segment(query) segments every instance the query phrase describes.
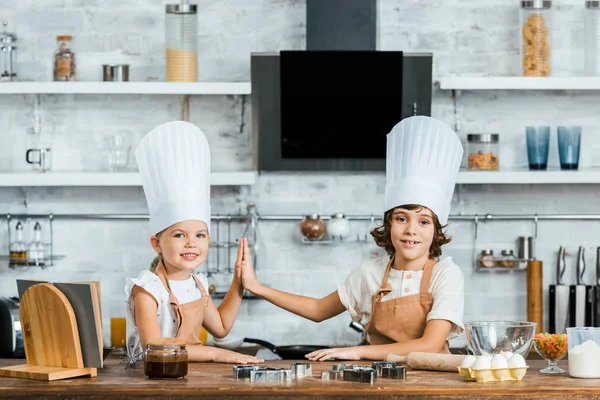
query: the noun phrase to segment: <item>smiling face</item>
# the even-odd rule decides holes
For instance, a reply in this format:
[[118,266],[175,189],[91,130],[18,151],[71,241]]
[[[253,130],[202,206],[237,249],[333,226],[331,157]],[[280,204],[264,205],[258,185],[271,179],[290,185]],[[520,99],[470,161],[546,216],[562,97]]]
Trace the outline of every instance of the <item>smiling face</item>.
[[190,220],[177,223],[164,230],[151,238],[152,247],[161,255],[168,273],[175,273],[179,271],[191,271],[196,268],[204,262],[206,258],[209,245],[209,237],[206,222],[195,220]]
[[433,215],[430,209],[424,207],[410,210],[398,207],[394,210],[391,217],[391,224],[390,231],[391,241],[396,251],[396,257],[407,261],[411,261],[423,258],[429,258],[430,250],[434,238],[435,228]]

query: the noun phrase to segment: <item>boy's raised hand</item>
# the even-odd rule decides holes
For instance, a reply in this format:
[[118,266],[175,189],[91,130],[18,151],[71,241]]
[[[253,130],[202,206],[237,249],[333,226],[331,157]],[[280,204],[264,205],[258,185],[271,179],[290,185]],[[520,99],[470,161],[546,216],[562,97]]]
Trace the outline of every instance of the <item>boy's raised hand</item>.
[[247,239],[245,238],[241,238],[239,243],[238,250],[238,256],[236,260],[235,269],[235,275],[240,276],[243,287],[252,292],[254,287],[258,284],[254,271],[252,263],[252,259]]

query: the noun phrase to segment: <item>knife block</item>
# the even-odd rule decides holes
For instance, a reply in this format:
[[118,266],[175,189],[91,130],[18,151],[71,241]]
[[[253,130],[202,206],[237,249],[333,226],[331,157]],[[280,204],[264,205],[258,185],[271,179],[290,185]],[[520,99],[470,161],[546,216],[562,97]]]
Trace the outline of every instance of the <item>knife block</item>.
[[22,326],[23,338],[27,363],[8,367],[0,368],[0,376],[49,381],[84,376],[97,377],[97,368],[90,368],[84,367],[83,357],[78,328],[74,310],[67,298],[60,290],[51,284],[41,283],[32,286],[26,290],[21,298],[19,314]]

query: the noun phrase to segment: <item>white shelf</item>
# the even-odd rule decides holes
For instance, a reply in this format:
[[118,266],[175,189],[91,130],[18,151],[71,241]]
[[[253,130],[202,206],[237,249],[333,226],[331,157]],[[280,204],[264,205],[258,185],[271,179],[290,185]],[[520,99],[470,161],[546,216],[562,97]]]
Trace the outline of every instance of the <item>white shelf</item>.
[[587,170],[565,171],[558,170],[536,171],[523,170],[515,171],[460,171],[457,180],[456,184],[600,184],[600,169],[589,169]]
[[600,90],[600,77],[518,77],[443,77],[436,79],[439,84],[441,89],[446,90],[570,90],[577,91]]
[[251,93],[251,84],[247,82],[0,82],[0,94],[135,94],[208,95],[245,95]]
[[[141,180],[138,173],[49,173],[0,173],[0,187],[31,187],[36,186],[47,187],[54,186],[75,187],[132,186],[141,186]],[[257,172],[216,172],[211,174],[211,186],[222,186],[253,185],[256,181]]]

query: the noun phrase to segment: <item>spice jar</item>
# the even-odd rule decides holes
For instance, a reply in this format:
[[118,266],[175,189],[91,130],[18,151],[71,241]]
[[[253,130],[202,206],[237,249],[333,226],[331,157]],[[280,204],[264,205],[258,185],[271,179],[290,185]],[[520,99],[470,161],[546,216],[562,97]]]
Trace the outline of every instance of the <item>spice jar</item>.
[[350,222],[346,218],[344,214],[334,214],[328,222],[327,227],[327,231],[332,238],[344,239],[350,232]]
[[186,376],[188,372],[188,353],[186,349],[185,341],[181,339],[171,338],[162,338],[157,340],[149,342],[144,353],[144,373],[150,378],[166,379],[167,378],[182,378]]
[[57,36],[57,49],[54,55],[54,62],[53,81],[76,81],[76,69],[75,54],[69,47],[71,44],[72,36],[68,35]]
[[324,223],[320,218],[321,217],[317,214],[306,215],[300,226],[300,229],[303,236],[309,240],[321,240],[324,236],[326,231],[326,227]]
[[520,14],[520,52],[524,76],[549,76],[551,72],[550,43],[550,14],[552,2],[549,0],[522,0]]
[[513,268],[517,266],[517,260],[515,255],[514,254],[513,250],[507,249],[505,249],[501,251],[501,255],[502,257],[499,263],[501,267],[509,268]]
[[491,268],[495,267],[496,263],[494,258],[493,251],[489,249],[487,249],[482,251],[480,256],[479,257],[478,262],[480,267],[483,268]]
[[499,170],[499,134],[470,134],[467,136],[468,142],[468,168],[471,170]]

